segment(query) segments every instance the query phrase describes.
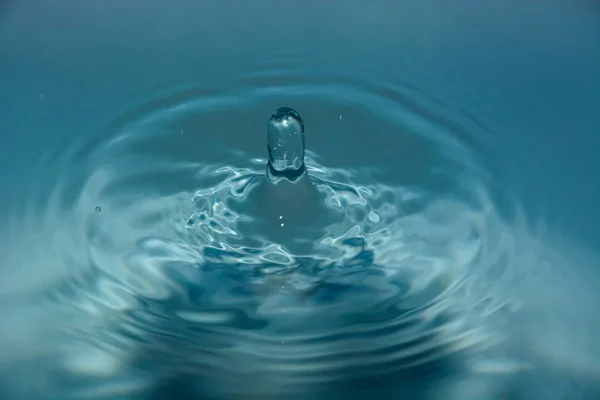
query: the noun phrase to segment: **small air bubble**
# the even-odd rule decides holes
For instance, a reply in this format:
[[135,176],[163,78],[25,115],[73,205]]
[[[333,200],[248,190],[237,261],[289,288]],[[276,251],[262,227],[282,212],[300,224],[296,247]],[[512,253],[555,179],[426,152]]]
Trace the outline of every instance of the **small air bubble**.
[[95,208],[95,212],[101,212],[101,207],[100,206],[96,206]]

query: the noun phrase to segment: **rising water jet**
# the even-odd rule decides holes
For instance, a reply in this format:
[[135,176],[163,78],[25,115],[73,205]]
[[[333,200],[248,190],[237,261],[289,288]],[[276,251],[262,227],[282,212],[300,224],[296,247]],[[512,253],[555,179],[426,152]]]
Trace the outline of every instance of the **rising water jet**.
[[[315,225],[316,218],[319,213],[321,203],[318,191],[308,173],[304,159],[305,155],[305,139],[304,122],[297,111],[289,107],[280,107],[271,114],[267,126],[267,148],[269,157],[266,168],[265,178],[259,189],[259,199],[265,221],[268,227],[264,228],[281,240],[283,231],[301,229],[304,237]],[[299,235],[292,235],[295,239],[299,239]]]
[[293,109],[289,107],[281,107],[271,114],[268,124],[267,137],[267,145],[269,157],[267,172],[267,176],[272,181],[283,178],[294,181],[303,176],[306,171],[306,167],[304,162],[305,148],[305,143],[304,124],[299,114]]

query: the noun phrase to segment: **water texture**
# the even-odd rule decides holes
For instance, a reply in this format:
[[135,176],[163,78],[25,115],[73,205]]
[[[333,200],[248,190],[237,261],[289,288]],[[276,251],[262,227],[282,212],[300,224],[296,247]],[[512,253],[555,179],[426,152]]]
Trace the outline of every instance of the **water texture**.
[[[0,302],[0,392],[8,399],[294,399],[299,398],[522,399],[591,399],[600,394],[598,297],[592,287],[600,282],[592,236],[580,241],[567,239],[568,224],[553,212],[552,201],[531,193],[540,188],[521,152],[511,152],[505,135],[515,135],[492,102],[458,102],[446,90],[405,67],[404,77],[364,72],[366,67],[329,68],[321,43],[303,38],[297,48],[257,45],[250,54],[241,41],[212,35],[215,50],[198,43],[204,66],[194,79],[182,79],[183,73],[165,67],[139,85],[116,75],[103,77],[101,87],[81,77],[83,84],[39,91],[36,102],[49,104],[41,111],[31,111],[44,129],[32,130],[21,110],[43,106],[16,101],[28,91],[26,84],[11,86],[1,133],[16,132],[12,147],[24,149],[18,160],[2,149],[6,194],[4,198]],[[97,17],[67,2],[58,9],[102,25],[102,15],[114,22],[113,34],[123,33],[125,16],[135,10],[131,24],[153,22],[159,5],[144,13],[127,5],[111,16],[100,4],[90,5]],[[5,35],[0,44],[14,57],[0,63],[5,78],[28,71],[49,86],[50,69],[66,70],[68,51],[39,76]],[[0,5],[4,32],[18,32],[20,17],[37,15],[34,10]],[[108,32],[84,40],[84,50],[96,40],[109,40],[99,70],[107,70],[117,48]],[[161,21],[176,27],[178,46],[187,35],[173,18],[184,12],[165,9]],[[97,95],[79,104],[51,99],[81,90],[91,96],[93,86]],[[241,60],[240,65],[218,72],[212,53]],[[581,93],[580,114],[596,100],[595,83]],[[293,106],[292,131],[273,111]],[[290,27],[293,39],[295,22],[288,14],[268,27]],[[299,57],[312,42],[320,65]],[[329,28],[352,37],[355,33],[332,20]],[[588,183],[581,209],[594,196],[598,189]],[[329,62],[344,64],[352,52],[340,51]],[[145,44],[165,52],[168,37]],[[385,59],[375,44],[373,65],[385,66]],[[253,24],[233,15],[239,33]],[[369,17],[350,17],[355,5],[342,17],[366,24]],[[540,145],[539,154],[528,152],[537,164],[546,162]],[[23,38],[23,54],[38,40]],[[415,4],[400,9],[424,16]],[[521,150],[535,134],[525,130]],[[224,12],[216,6],[204,6],[207,14]],[[79,70],[69,81],[94,72]],[[373,36],[376,24],[361,28]],[[558,133],[546,141],[563,143]],[[116,96],[115,80],[125,87]],[[264,7],[251,10],[258,18]],[[323,12],[330,6],[313,6]],[[598,142],[588,134],[589,145]]]

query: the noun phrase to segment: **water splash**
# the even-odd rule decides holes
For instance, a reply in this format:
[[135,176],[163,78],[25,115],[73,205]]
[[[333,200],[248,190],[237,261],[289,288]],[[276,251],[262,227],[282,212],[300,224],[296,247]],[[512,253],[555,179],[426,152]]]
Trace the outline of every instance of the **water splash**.
[[306,170],[304,162],[305,150],[304,124],[300,116],[294,109],[287,107],[281,107],[272,114],[268,122],[267,143],[269,157],[268,166],[268,175],[274,178],[280,176],[293,180],[302,175]]
[[[457,112],[447,116],[418,93],[355,83],[308,85],[285,78],[285,87],[259,86],[248,92],[221,93],[212,98],[191,91],[175,96],[171,107],[144,108],[132,118],[119,119],[98,143],[83,143],[67,152],[55,189],[42,208],[24,204],[25,211],[12,226],[26,238],[22,250],[8,262],[17,266],[0,283],[16,300],[26,295],[42,310],[27,314],[60,321],[60,327],[29,341],[38,345],[5,355],[8,364],[21,365],[36,360],[46,381],[45,393],[59,394],[62,399],[79,398],[85,391],[91,399],[118,394],[147,396],[176,378],[189,377],[191,392],[241,398],[324,393],[335,395],[371,384],[407,393],[462,379],[476,370],[475,357],[495,351],[507,359],[504,318],[520,306],[512,293],[532,261],[518,259],[518,239],[500,211],[490,181],[495,172],[480,159],[479,143],[469,139],[469,119]],[[228,132],[248,131],[236,121],[247,121],[246,114],[270,105],[284,93],[301,108],[320,102],[320,112],[333,116],[326,129],[333,137],[352,127],[370,127],[369,143],[378,150],[374,158],[357,143],[340,142],[333,152],[326,135],[315,134],[313,151],[304,150],[304,125],[297,113],[288,108],[276,110],[268,124],[269,160],[251,158],[250,149],[229,141],[228,135],[211,135],[212,126]],[[20,379],[4,379],[0,383],[16,392],[29,389]],[[500,367],[505,375],[528,366],[510,359]],[[20,344],[16,329],[6,342]],[[394,134],[403,145],[395,147],[389,143]],[[44,398],[36,391],[20,398]],[[331,161],[348,154],[349,163]],[[494,390],[484,387],[475,398]],[[465,398],[464,392],[455,389],[457,399]]]

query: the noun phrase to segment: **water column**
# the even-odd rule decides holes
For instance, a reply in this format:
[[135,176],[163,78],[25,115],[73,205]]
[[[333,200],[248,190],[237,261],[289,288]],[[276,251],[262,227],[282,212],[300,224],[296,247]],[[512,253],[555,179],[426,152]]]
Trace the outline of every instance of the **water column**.
[[306,171],[306,167],[304,163],[305,145],[304,125],[302,120],[298,113],[293,109],[288,107],[281,107],[272,114],[268,122],[267,143],[269,158],[267,172],[267,178],[273,182],[281,180],[282,178],[291,181],[295,181],[302,177]]
[[322,200],[308,173],[304,160],[305,152],[305,139],[304,124],[298,112],[289,107],[281,107],[271,114],[267,128],[267,146],[269,158],[266,168],[265,178],[260,190],[260,205],[270,236],[289,245],[290,240],[296,241],[306,237],[307,231],[315,227],[319,212],[323,210]]

